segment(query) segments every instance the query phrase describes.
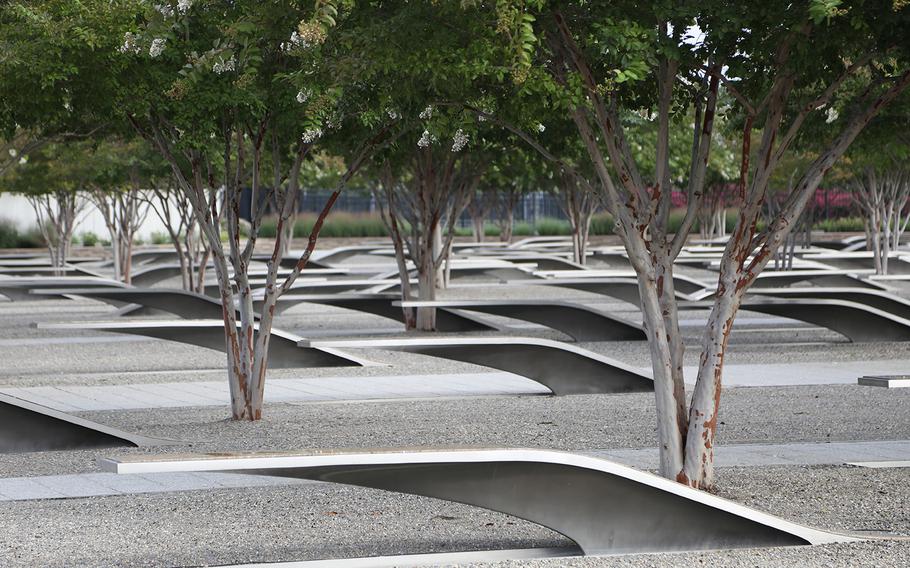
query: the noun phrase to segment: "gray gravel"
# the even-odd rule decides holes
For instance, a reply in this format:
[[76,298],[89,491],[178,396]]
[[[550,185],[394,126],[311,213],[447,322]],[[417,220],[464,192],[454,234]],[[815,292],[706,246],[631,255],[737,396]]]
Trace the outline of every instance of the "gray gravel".
[[[297,560],[375,555],[554,546],[568,546],[567,540],[539,526],[494,513],[437,500],[327,484],[308,484],[300,486],[10,503],[0,507],[0,560],[3,566],[161,566]],[[828,529],[860,533],[887,531],[899,535],[910,534],[910,521],[907,514],[910,492],[904,472],[840,467],[780,467],[772,468],[729,468],[722,471],[719,486],[721,494],[786,518]],[[692,566],[700,563],[735,566],[827,566],[824,562],[842,554],[878,560],[864,565],[901,566],[910,551],[910,541],[903,540],[810,548],[757,550],[715,553],[656,555],[577,560],[572,566]],[[567,560],[528,563],[543,566],[563,566]],[[838,559],[838,566],[855,565]]]
[[[308,484],[291,487],[263,487],[109,497],[0,503],[0,566],[179,566],[569,545],[565,538],[539,526],[495,513],[437,500],[327,484]],[[534,396],[268,405],[264,420],[255,424],[227,421],[228,408],[193,408],[81,413],[84,417],[126,430],[186,442],[174,447],[4,455],[0,463],[0,477],[97,472],[96,459],[108,455],[143,453],[446,445],[469,446],[518,446],[578,450],[650,447],[656,443],[653,394],[561,397]],[[878,539],[860,543],[794,548],[494,563],[486,566],[910,566],[910,488],[906,469],[777,466],[719,468],[719,495],[797,522]],[[52,331],[34,329],[32,322],[109,319],[113,309],[96,301],[56,301],[0,304],[0,386],[92,385],[224,379],[223,354],[185,345],[152,340],[37,345],[27,340],[44,337],[105,337],[103,333],[76,330]],[[888,440],[910,440],[910,389],[892,391],[867,387],[826,385],[779,388],[737,388],[724,391],[718,444]],[[852,345],[834,333],[807,326],[789,326],[786,331],[766,315],[744,314],[732,337],[726,364],[852,361],[910,359],[910,343]],[[400,328],[390,320],[323,306],[298,306],[281,317],[276,326],[304,335],[349,337],[397,334]],[[276,370],[269,373],[273,378],[479,372],[482,367],[406,354],[366,351],[361,354],[385,367]],[[581,292],[554,287],[487,287],[444,290],[440,298],[573,298],[635,322],[639,315],[630,305]],[[649,366],[647,346],[642,342],[581,343],[581,346],[636,366]],[[559,333],[510,321],[513,334],[565,340]],[[679,272],[708,281],[712,274],[687,267]],[[699,329],[684,327],[685,343],[696,345]],[[696,364],[698,353],[690,348],[686,364]],[[686,312],[685,319],[703,318],[706,312]]]
[[[185,448],[168,448],[164,451],[293,450],[307,448],[339,448],[442,445],[536,447],[573,450],[652,447],[657,442],[653,397],[651,393],[557,397],[542,396],[334,403],[268,404],[263,421],[252,423],[228,421],[228,409],[217,407],[88,412],[79,415],[128,431],[192,443]],[[729,389],[724,396],[718,434],[718,444],[910,439],[910,392],[854,386],[810,386],[806,387]],[[95,458],[112,452],[79,451],[8,455],[0,463],[0,475],[17,476],[93,471]],[[858,413],[860,418],[847,421],[841,417]],[[130,451],[161,452],[156,447]]]

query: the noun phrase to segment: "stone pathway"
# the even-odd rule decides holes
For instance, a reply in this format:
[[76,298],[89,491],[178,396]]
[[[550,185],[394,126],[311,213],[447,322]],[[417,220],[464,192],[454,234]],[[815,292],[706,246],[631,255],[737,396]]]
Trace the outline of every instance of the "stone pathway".
[[[266,402],[316,402],[374,400],[409,398],[520,395],[547,395],[550,391],[538,383],[510,373],[489,372],[483,373],[357,377],[328,377],[297,379],[269,379],[266,391]],[[62,385],[58,386],[0,388],[0,392],[65,412],[228,405],[229,397],[226,381],[219,380],[117,385],[85,386]],[[864,375],[887,375],[906,374],[910,369],[910,360],[857,362],[822,362],[725,366],[724,385],[730,387],[815,385],[820,384],[856,384],[857,378]],[[686,367],[685,372],[691,383],[696,373],[696,367]]]
[[[330,377],[299,379],[269,379],[265,395],[266,402],[320,402],[329,401],[491,395],[550,394],[550,390],[535,382],[509,373],[490,373],[357,377]],[[73,386],[17,387],[1,388],[0,392],[65,412],[230,405],[227,382],[223,380],[93,386]]]
[[[0,479],[0,501],[19,501],[123,495],[182,491],[293,485],[314,482],[303,480],[205,472],[133,474],[95,473],[24,477]],[[719,447],[716,454],[717,467],[738,466],[803,465],[838,465],[852,463],[865,467],[910,467],[910,440],[894,441],[732,445]],[[641,469],[657,469],[657,449],[646,449],[599,450],[582,453],[611,460]],[[117,450],[111,450],[113,456]]]

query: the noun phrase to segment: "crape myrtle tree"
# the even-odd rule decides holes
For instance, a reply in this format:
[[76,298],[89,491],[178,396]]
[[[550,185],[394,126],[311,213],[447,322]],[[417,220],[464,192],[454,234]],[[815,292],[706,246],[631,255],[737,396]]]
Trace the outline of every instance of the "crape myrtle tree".
[[883,116],[862,133],[848,154],[849,163],[838,169],[848,171],[846,182],[863,217],[868,250],[872,252],[876,274],[888,274],[890,257],[899,247],[902,236],[910,222],[910,122],[910,97],[905,93],[896,103],[884,111]]
[[[479,187],[497,141],[485,136],[501,137],[500,129],[479,123],[475,114],[447,104],[450,100],[481,99],[488,78],[480,76],[489,61],[494,60],[486,50],[491,47],[503,73],[507,73],[514,57],[491,40],[503,33],[496,25],[496,18],[483,11],[464,11],[460,3],[391,2],[365,5],[363,21],[371,25],[363,27],[358,43],[370,46],[371,56],[365,66],[371,82],[379,87],[382,112],[401,120],[402,137],[376,158],[374,165],[380,184],[374,188],[396,249],[403,294],[410,295],[408,256],[418,274],[419,299],[434,300],[437,287],[445,285],[445,269],[457,220]],[[422,330],[436,330],[435,308],[419,308],[411,318],[406,312],[407,325]],[[407,30],[407,41],[401,42],[401,30]],[[479,33],[485,41],[478,41]]]
[[483,180],[475,193],[468,201],[466,209],[471,221],[472,237],[475,242],[484,242],[486,234],[486,225],[490,215],[495,209],[500,200],[497,190]]
[[557,203],[569,222],[572,240],[573,261],[582,265],[586,264],[588,240],[592,218],[602,206],[601,193],[595,185],[591,186],[593,176],[585,150],[572,123],[561,116],[555,116],[534,127],[538,134],[546,134],[548,150],[560,156],[559,163],[540,163],[538,176],[540,187],[545,188],[555,196]]
[[[428,129],[450,130],[438,118],[432,126],[428,126],[416,141],[405,140],[396,148],[385,153],[379,169],[379,187],[374,188],[374,195],[380,205],[380,213],[391,235],[401,282],[402,300],[413,300],[410,278],[411,267],[406,260],[412,260],[418,276],[418,298],[424,301],[435,301],[437,288],[446,286],[443,273],[455,234],[456,223],[469,201],[476,193],[485,168],[488,163],[476,141],[473,148],[467,148],[469,135],[457,128],[451,140],[441,140]],[[436,308],[422,307],[415,310],[404,308],[406,328],[424,331],[436,331]],[[432,106],[420,113],[428,121],[433,113]]]
[[893,252],[899,247],[900,239],[910,219],[906,211],[910,194],[910,174],[904,165],[892,165],[884,171],[873,166],[866,166],[852,181],[850,185],[854,198],[862,213],[867,242],[867,249],[872,252],[875,274],[889,274],[889,260]]
[[[114,31],[118,37],[116,68],[119,98],[116,104],[128,122],[161,153],[173,173],[175,185],[188,200],[202,237],[208,242],[223,307],[232,413],[235,419],[260,420],[275,302],[291,287],[308,262],[324,220],[347,181],[390,134],[391,121],[370,123],[346,157],[346,169],[316,222],[305,249],[291,273],[280,282],[278,275],[283,228],[294,206],[302,164],[327,138],[346,136],[345,123],[367,120],[358,105],[366,100],[356,80],[357,66],[365,54],[349,50],[349,36],[359,33],[345,24],[346,6],[325,2],[183,1],[154,4],[135,2]],[[267,272],[258,323],[253,309],[254,291],[247,276],[267,202],[276,202],[278,229]],[[247,237],[241,235],[241,194],[245,190],[251,192],[251,221]],[[222,225],[226,230],[226,240],[222,240]]]
[[86,159],[91,153],[90,145],[85,141],[67,143],[49,142],[31,153],[29,159],[17,165],[0,179],[0,187],[3,191],[24,196],[34,211],[39,231],[48,250],[52,266],[57,269],[63,269],[70,254],[75,230],[83,219],[88,205],[88,192],[96,172]]
[[91,55],[100,40],[89,29],[105,19],[107,13],[94,11],[83,4],[60,0],[45,0],[41,2],[12,1],[0,3],[0,176],[26,161],[30,155],[51,143],[91,138],[110,117],[110,92],[98,78],[107,68],[107,62]]
[[[208,240],[203,237],[191,201],[175,182],[172,173],[167,171],[167,175],[151,178],[149,191],[146,195],[148,204],[165,229],[174,248],[181,274],[181,285],[184,290],[200,293],[204,293],[207,270],[211,256],[211,246]],[[213,218],[220,219],[223,212],[223,199],[213,213]]]
[[131,282],[132,254],[135,237],[148,216],[150,207],[147,196],[156,164],[160,165],[159,161],[147,158],[150,150],[143,140],[111,137],[96,144],[85,158],[87,165],[93,172],[88,181],[88,198],[101,215],[110,236],[114,273],[116,278],[128,284]]
[[[803,3],[771,2],[744,11],[737,3],[704,1],[696,3],[569,2],[553,5],[532,1],[497,6],[511,21],[513,43],[526,53],[527,69],[518,79],[503,114],[527,104],[532,110],[546,100],[573,120],[597,176],[587,183],[593,192],[597,184],[638,277],[642,312],[651,355],[657,409],[661,475],[695,487],[710,488],[714,480],[713,457],[720,405],[724,358],[732,325],[745,292],[789,233],[827,172],[871,120],[910,85],[908,61],[910,8],[890,2],[838,2],[811,0]],[[742,205],[722,257],[716,293],[702,335],[695,389],[688,404],[683,379],[683,352],[673,280],[673,262],[685,244],[702,200],[720,89],[731,97],[730,119],[741,122],[742,148],[738,183]],[[797,178],[769,226],[759,231],[758,224],[771,177],[807,125],[825,121],[825,107],[835,106],[842,118],[820,131],[825,145]],[[654,116],[657,130],[653,172],[645,172],[634,157],[623,114],[642,111]],[[691,142],[690,158],[682,176],[671,170],[669,145],[671,128],[687,128]],[[675,234],[668,231],[672,181],[677,176],[687,179],[688,202],[681,227]],[[573,169],[546,148],[546,138],[522,129],[526,142],[568,170]],[[679,124],[675,117],[693,116]]]
[[515,212],[523,196],[529,192],[538,188],[543,169],[541,157],[525,146],[519,145],[520,141],[514,136],[506,149],[496,155],[488,170],[483,182],[493,191],[497,199],[495,209],[496,217],[494,222],[499,228],[501,242],[508,243],[512,240],[515,222]]

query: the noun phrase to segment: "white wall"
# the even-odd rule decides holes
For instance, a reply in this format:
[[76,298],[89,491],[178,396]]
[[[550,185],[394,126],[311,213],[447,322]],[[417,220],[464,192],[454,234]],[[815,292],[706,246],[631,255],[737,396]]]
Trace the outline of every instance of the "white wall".
[[[0,219],[14,222],[20,230],[25,230],[36,225],[37,221],[34,211],[25,198],[19,195],[5,194],[0,194]],[[77,236],[85,232],[93,232],[101,239],[109,240],[109,234],[102,218],[93,204],[89,204],[83,213],[81,222],[74,231]],[[164,226],[153,211],[149,211],[145,221],[139,232],[140,238],[147,242],[153,232],[166,232]]]

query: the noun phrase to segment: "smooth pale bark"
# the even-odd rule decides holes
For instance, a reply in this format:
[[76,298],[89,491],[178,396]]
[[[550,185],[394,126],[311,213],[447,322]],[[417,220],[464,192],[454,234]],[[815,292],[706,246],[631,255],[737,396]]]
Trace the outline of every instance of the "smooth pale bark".
[[520,192],[514,187],[506,190],[500,200],[500,214],[499,218],[500,238],[500,242],[511,242],[513,236],[514,226],[515,210],[520,199]]
[[102,188],[96,188],[91,191],[91,198],[102,217],[110,236],[114,267],[115,277],[127,284],[131,284],[131,255],[135,237],[146,218],[149,210],[149,203],[140,190],[137,181],[133,181],[133,186],[126,190],[108,191]]
[[[431,258],[432,250],[424,252],[424,262],[418,271],[418,292],[420,301],[435,301],[437,297],[437,286],[438,272],[432,265]],[[416,328],[421,331],[436,331],[436,309],[431,307],[421,307],[416,309]]]
[[899,247],[901,235],[906,228],[907,219],[904,215],[910,193],[910,185],[905,174],[898,170],[880,174],[869,168],[863,175],[853,183],[853,196],[864,214],[864,225],[867,238],[867,247],[873,254],[874,267],[877,274],[888,274],[890,253]]
[[[322,225],[342,190],[369,157],[395,138],[389,136],[389,125],[362,144],[350,161],[335,190],[327,201],[310,234],[307,246],[291,272],[279,286],[277,278],[285,232],[283,228],[294,209],[302,162],[312,149],[312,143],[298,142],[286,186],[273,187],[279,208],[277,234],[267,272],[262,312],[257,326],[248,271],[265,210],[258,196],[260,190],[262,149],[269,127],[267,117],[245,136],[241,129],[224,128],[222,161],[224,177],[222,189],[224,195],[221,207],[216,206],[215,193],[207,184],[208,158],[198,150],[182,150],[185,160],[177,160],[175,141],[180,137],[168,124],[147,116],[145,125],[132,117],[131,122],[138,132],[153,142],[170,167],[177,187],[190,204],[189,208],[203,237],[208,243],[218,283],[223,315],[232,413],[234,419],[259,420],[261,416],[275,301],[293,286],[314,250]],[[240,233],[240,195],[250,179],[252,221],[248,235],[243,242]],[[222,222],[226,225],[228,236],[226,252],[221,237]]]
[[[746,115],[740,181],[742,201],[735,228],[724,249],[718,285],[710,318],[703,332],[696,384],[687,414],[681,367],[683,354],[672,276],[672,262],[683,248],[704,196],[704,183],[713,130],[714,112],[724,62],[708,61],[692,101],[695,112],[686,215],[679,231],[671,236],[667,232],[670,198],[669,126],[679,63],[660,56],[655,70],[658,99],[655,186],[646,185],[624,133],[618,93],[603,90],[561,11],[552,13],[556,33],[546,37],[553,62],[548,68],[558,82],[573,89],[580,83],[587,99],[570,112],[599,182],[604,203],[617,221],[617,230],[638,277],[642,312],[650,349],[654,376],[662,475],[698,488],[712,488],[714,448],[720,407],[724,353],[736,313],[745,292],[792,231],[822,179],[868,122],[910,84],[910,70],[895,78],[878,78],[857,102],[857,111],[841,128],[837,136],[805,170],[767,229],[759,233],[757,225],[772,176],[809,115],[829,103],[844,83],[867,65],[872,56],[863,56],[854,61],[814,99],[792,111],[796,77],[788,65],[794,43],[807,41],[812,25],[794,30],[776,46],[770,85],[760,105],[745,100],[726,79],[724,83]],[[551,153],[537,140],[516,128],[504,125],[542,155],[579,179],[585,180],[570,163]],[[749,161],[753,123],[759,115],[763,121],[760,144],[754,165]],[[667,22],[657,22],[660,41],[679,43],[679,30],[672,30]]]
[[55,272],[60,275],[70,254],[74,232],[80,220],[79,218],[85,206],[85,202],[74,192],[68,191],[56,191],[50,194],[27,196],[28,201],[32,207],[36,215],[39,230],[47,246],[52,266],[61,272]]
[[[405,168],[410,175],[404,177],[407,182],[393,175],[391,166],[386,162],[379,171],[383,192],[375,192],[385,224],[390,228],[401,280],[402,292],[409,291],[409,273],[402,268],[406,262],[405,253],[409,255],[418,273],[418,297],[422,300],[436,299],[436,290],[445,287],[450,266],[448,262],[457,221],[473,196],[482,174],[483,166],[471,160],[470,156],[438,148],[417,149]],[[436,331],[436,307],[416,308],[414,326],[421,331]],[[405,237],[401,230],[404,225],[410,227],[409,236]],[[409,314],[405,312],[406,326],[410,324]]]

